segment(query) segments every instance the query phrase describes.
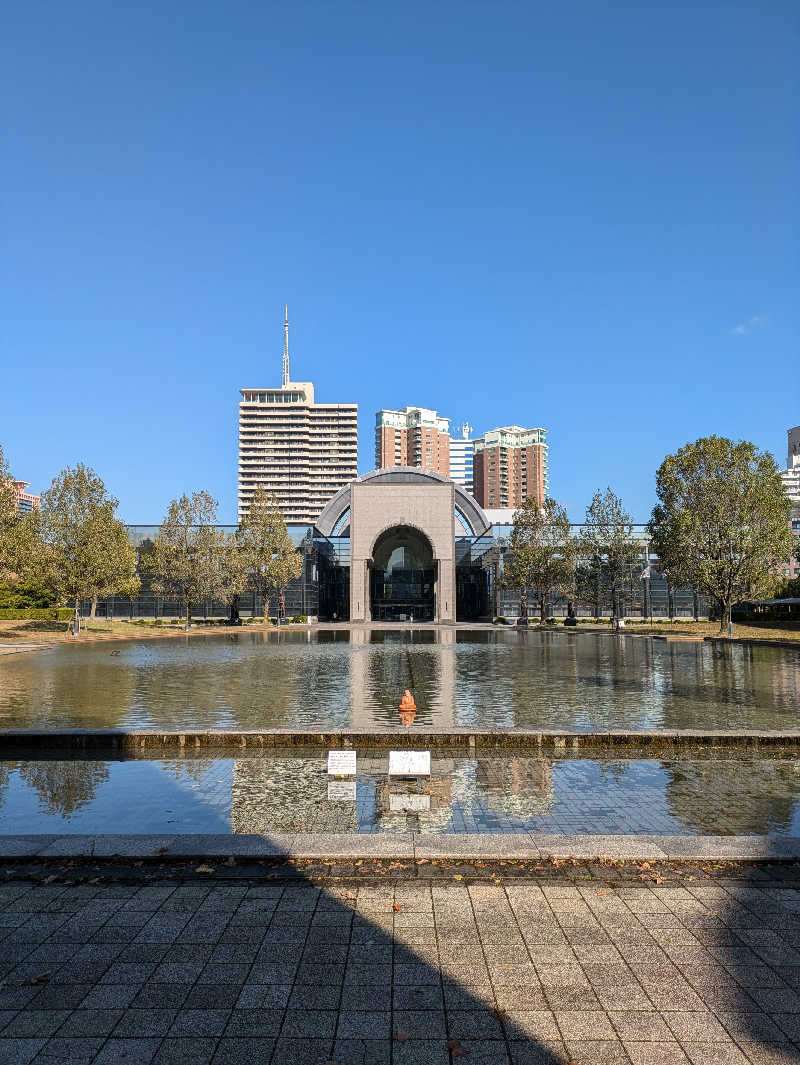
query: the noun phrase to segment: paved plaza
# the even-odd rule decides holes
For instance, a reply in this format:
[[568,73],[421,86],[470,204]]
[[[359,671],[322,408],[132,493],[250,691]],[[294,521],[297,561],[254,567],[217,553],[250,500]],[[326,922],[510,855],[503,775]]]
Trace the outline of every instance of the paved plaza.
[[456,865],[404,879],[369,877],[312,881],[298,871],[273,879],[239,873],[232,858],[220,871],[208,866],[154,873],[131,865],[131,875],[78,866],[8,870],[0,888],[0,1063],[200,1064],[205,1063],[393,1065],[500,1065],[631,1063],[635,1065],[772,1065],[800,1061],[800,889],[791,865],[704,875],[699,868],[665,874],[578,869],[550,867],[544,876],[509,879],[499,864],[479,880]]

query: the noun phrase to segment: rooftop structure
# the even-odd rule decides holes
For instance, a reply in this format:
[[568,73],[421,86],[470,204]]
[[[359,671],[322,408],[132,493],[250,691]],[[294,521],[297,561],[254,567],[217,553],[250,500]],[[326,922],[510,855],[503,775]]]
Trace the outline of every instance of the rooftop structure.
[[17,513],[30,513],[40,508],[40,495],[35,494],[25,491],[30,482],[18,480],[13,481],[17,497]]

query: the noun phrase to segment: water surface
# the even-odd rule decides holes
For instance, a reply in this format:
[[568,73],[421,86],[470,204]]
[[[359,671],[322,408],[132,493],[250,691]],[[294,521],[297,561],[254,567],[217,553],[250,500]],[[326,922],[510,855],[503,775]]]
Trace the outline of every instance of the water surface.
[[396,707],[405,688],[412,689],[419,709],[412,726],[553,728],[580,731],[620,728],[779,729],[797,727],[800,702],[800,650],[758,646],[668,642],[642,637],[509,630],[325,631],[228,633],[212,636],[69,644],[0,658],[0,727],[57,728],[257,729],[269,727],[395,729],[400,725]]
[[189,756],[152,760],[14,760],[0,763],[0,833],[197,833],[354,832],[491,833],[520,832],[630,834],[800,834],[800,759],[788,754],[711,757],[706,750],[668,759],[610,758],[602,751],[586,752],[580,757],[521,751],[510,756],[471,757],[446,751],[432,751],[431,778],[405,782],[387,778],[388,752],[372,749],[359,753],[357,779],[332,782],[328,777],[324,750],[297,749],[247,755],[227,751],[214,758]]

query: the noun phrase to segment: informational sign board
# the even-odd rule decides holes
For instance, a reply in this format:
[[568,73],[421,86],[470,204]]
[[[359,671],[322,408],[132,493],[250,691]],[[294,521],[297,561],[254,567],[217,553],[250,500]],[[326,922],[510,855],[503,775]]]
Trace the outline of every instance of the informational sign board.
[[431,807],[431,798],[429,795],[415,794],[407,794],[391,793],[389,796],[389,809],[393,812],[416,812],[429,811]]
[[352,750],[330,750],[328,756],[327,773],[332,776],[352,776],[356,775],[356,751]]
[[356,802],[356,780],[328,780],[327,791],[327,795],[328,801],[337,802]]
[[431,756],[429,751],[407,751],[389,751],[389,776],[415,777],[424,776],[430,776],[431,770]]

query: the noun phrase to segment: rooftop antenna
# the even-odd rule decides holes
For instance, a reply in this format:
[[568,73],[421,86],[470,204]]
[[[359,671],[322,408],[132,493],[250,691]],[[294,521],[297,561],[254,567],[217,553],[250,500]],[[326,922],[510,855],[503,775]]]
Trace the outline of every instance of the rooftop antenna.
[[465,440],[469,439],[469,435],[473,430],[473,426],[466,420],[461,424],[462,438]]
[[284,335],[284,345],[282,365],[282,388],[288,387],[290,380],[289,355],[289,333],[288,304],[285,308]]

